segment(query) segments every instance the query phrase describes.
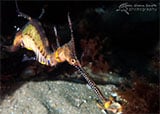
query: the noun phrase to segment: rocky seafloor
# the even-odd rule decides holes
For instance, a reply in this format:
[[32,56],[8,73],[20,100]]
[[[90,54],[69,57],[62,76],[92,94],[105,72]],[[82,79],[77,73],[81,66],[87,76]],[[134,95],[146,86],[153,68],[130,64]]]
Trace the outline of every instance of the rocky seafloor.
[[[3,114],[104,114],[104,112],[99,109],[96,104],[97,97],[93,92],[90,87],[86,84],[75,83],[71,82],[63,81],[45,81],[39,82],[29,81],[24,84],[11,95],[6,95],[5,99],[1,102],[0,109],[0,113]],[[107,96],[111,95],[113,89],[116,89],[116,86],[109,84],[107,85],[99,85],[98,87],[101,89],[105,96]]]

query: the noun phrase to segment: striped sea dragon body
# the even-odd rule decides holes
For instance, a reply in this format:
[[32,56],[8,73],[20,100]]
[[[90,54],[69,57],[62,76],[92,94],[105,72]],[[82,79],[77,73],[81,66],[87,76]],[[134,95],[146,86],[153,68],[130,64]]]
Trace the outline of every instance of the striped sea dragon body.
[[25,14],[22,13],[29,21],[20,31],[16,33],[15,38],[13,44],[8,50],[12,51],[16,51],[20,46],[27,49],[32,51],[34,52],[36,56],[36,60],[40,63],[49,66],[54,66],[58,63],[62,62],[67,61],[72,65],[77,63],[78,64],[80,63],[75,60],[76,59],[74,55],[72,54],[73,52],[72,50],[74,49],[72,45],[73,45],[74,42],[72,40],[74,39],[71,39],[71,41],[67,43],[62,46],[57,48],[58,49],[54,51],[56,52],[52,52],[49,47],[49,43],[47,38],[45,34],[45,32],[41,25],[41,24],[38,20],[34,19],[33,19]]
[[13,44],[13,47],[19,47],[20,45],[25,48],[34,52],[36,56],[36,60],[42,64],[49,66],[52,66],[56,64],[56,60],[55,62],[51,57],[54,53],[49,50],[49,46],[48,39],[47,39],[44,31],[41,25],[37,20],[33,19],[31,19],[23,28],[22,30],[17,33]]

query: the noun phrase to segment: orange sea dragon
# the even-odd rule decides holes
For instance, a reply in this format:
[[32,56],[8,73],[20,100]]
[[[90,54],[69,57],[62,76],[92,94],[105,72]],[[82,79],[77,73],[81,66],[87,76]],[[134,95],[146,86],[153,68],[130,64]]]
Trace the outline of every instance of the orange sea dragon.
[[[49,45],[48,40],[42,27],[39,21],[35,19],[34,19],[27,15],[23,13],[18,10],[18,12],[19,16],[23,17],[29,20],[29,21],[20,31],[16,33],[14,41],[12,46],[5,46],[8,51],[12,51],[12,52],[16,51],[19,47],[21,47],[25,48],[34,52],[36,56],[36,60],[40,63],[49,66],[54,66],[58,64],[59,63],[66,61],[71,65],[73,65],[79,71],[81,75],[85,78],[89,85],[91,87],[98,97],[101,103],[98,106],[103,109],[106,110],[108,110],[112,102],[112,100],[107,100],[103,95],[93,80],[89,78],[88,74],[86,72],[82,67],[79,61],[76,56],[75,50],[73,33],[71,20],[68,13],[68,21],[71,33],[71,40],[67,43],[60,47],[60,46],[53,52],[49,49]],[[56,27],[55,29],[54,27],[56,38],[57,36]],[[40,17],[42,16],[41,14]]]

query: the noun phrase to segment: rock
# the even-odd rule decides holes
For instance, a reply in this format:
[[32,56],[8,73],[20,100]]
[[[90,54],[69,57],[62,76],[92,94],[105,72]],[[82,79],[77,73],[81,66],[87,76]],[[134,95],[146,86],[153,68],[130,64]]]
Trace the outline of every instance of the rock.
[[[3,101],[0,106],[0,113],[3,114],[105,114],[96,106],[96,102],[97,98],[96,96],[91,89],[87,88],[86,84],[81,84],[62,81],[51,81],[35,82],[31,82],[31,81],[26,83],[18,89],[10,96],[6,97]],[[111,94],[112,90],[116,88],[114,85],[107,85],[103,86],[99,86],[99,87],[102,91],[107,98],[110,94]]]

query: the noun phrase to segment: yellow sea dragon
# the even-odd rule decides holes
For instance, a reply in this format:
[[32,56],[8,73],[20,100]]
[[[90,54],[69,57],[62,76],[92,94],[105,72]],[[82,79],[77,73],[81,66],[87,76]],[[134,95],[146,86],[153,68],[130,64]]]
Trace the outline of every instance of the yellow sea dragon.
[[[39,21],[35,19],[33,19],[29,16],[21,12],[18,12],[20,16],[28,19],[30,21],[17,33],[16,33],[14,41],[12,46],[6,47],[8,51],[15,51],[20,47],[21,47],[25,48],[34,52],[36,56],[36,60],[42,64],[49,66],[54,66],[59,63],[66,61],[71,65],[72,65],[76,68],[77,68],[81,75],[85,78],[89,85],[93,90],[96,94],[100,100],[101,103],[98,106],[103,109],[108,110],[112,102],[112,100],[107,100],[103,95],[93,80],[89,78],[88,74],[86,72],[82,67],[79,61],[76,56],[75,50],[73,33],[71,20],[68,13],[68,19],[69,25],[71,32],[71,40],[67,43],[60,47],[60,45],[54,52],[50,51],[49,46],[48,40],[42,27]],[[56,31],[55,32],[57,35]],[[119,110],[118,108],[117,111]]]

